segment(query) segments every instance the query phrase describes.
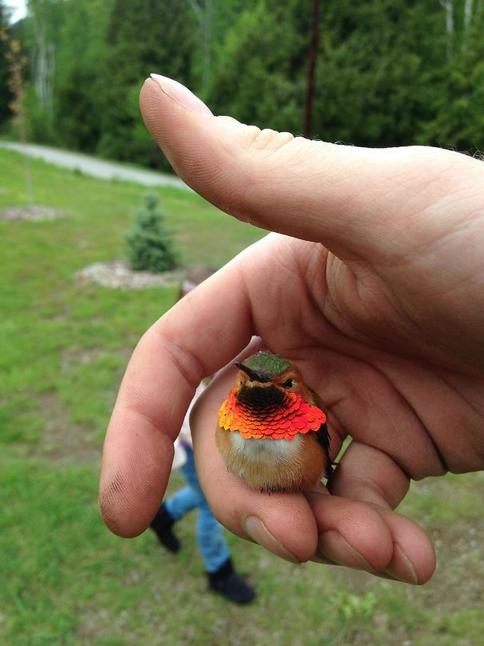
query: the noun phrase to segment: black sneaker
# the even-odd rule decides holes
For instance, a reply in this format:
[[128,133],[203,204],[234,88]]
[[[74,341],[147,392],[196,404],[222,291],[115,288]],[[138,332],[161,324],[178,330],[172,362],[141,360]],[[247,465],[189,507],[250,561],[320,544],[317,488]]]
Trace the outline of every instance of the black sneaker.
[[256,595],[255,590],[239,575],[235,571],[230,557],[215,572],[207,573],[210,588],[223,596],[230,601],[237,604],[247,604],[253,601]]
[[151,523],[150,526],[156,534],[161,545],[174,554],[179,551],[181,545],[179,540],[172,530],[172,526],[174,525],[175,521],[169,513],[164,503],[163,503],[155,517]]

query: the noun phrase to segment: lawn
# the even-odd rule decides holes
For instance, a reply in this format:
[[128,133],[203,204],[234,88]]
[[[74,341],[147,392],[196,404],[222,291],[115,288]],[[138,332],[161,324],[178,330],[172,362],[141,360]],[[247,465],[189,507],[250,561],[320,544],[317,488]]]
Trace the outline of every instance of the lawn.
[[[279,560],[256,546],[229,536],[238,568],[248,574],[260,594],[254,606],[240,609],[207,592],[201,560],[195,548],[193,517],[178,527],[184,550],[176,558],[163,552],[149,532],[133,540],[118,539],[104,528],[97,511],[97,481],[102,438],[126,360],[141,333],[174,302],[175,289],[115,290],[78,283],[74,274],[90,263],[123,257],[124,236],[146,190],[133,184],[100,181],[31,161],[36,202],[64,210],[66,218],[50,222],[0,222],[1,269],[0,282],[0,644],[174,644],[320,644],[479,644],[484,633],[484,521],[482,512],[484,473],[432,479],[414,485],[401,511],[414,516],[435,538],[439,567],[430,584],[416,588],[354,572],[312,564],[297,566]],[[157,190],[185,262],[220,265],[261,235],[260,231],[232,220],[191,193],[169,188]],[[0,210],[23,201],[23,168],[20,156],[0,150]],[[180,483],[176,476],[170,487]]]

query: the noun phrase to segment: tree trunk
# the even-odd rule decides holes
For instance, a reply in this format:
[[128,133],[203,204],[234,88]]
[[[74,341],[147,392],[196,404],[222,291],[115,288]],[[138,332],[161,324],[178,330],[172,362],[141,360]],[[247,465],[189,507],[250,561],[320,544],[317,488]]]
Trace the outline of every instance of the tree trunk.
[[468,39],[469,33],[473,18],[474,0],[465,0],[464,9],[464,23],[463,28],[462,47],[462,51],[465,52],[467,48]]
[[202,43],[203,57],[202,82],[202,87],[201,92],[202,96],[206,96],[211,78],[212,39],[213,11],[213,0],[205,0],[203,8],[196,0],[188,0],[195,14],[199,24]]
[[313,0],[312,5],[311,34],[311,40],[308,55],[307,93],[306,94],[304,125],[304,137],[311,138],[312,132],[312,118],[315,93],[315,77],[317,58],[317,54],[319,39],[319,0]]
[[32,12],[36,47],[34,59],[35,59],[34,83],[38,100],[40,105],[45,113],[52,118],[53,108],[53,99],[55,64],[55,44],[47,42],[44,28],[34,10]]
[[455,25],[454,24],[454,4],[453,0],[441,0],[441,4],[445,10],[446,15],[445,20],[447,39],[447,59],[450,60],[453,56],[454,47],[453,46]]
[[203,95],[206,96],[211,78],[211,66],[212,44],[212,33],[213,11],[213,7],[212,0],[205,0],[205,5],[203,25],[203,47],[204,55],[202,89]]

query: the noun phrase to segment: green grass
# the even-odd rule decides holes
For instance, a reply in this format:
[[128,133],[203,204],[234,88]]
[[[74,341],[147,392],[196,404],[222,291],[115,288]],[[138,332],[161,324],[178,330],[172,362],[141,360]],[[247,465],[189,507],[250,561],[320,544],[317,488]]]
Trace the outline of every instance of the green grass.
[[[206,592],[202,563],[195,547],[194,518],[185,519],[177,529],[184,546],[176,559],[162,551],[149,533],[129,542],[112,536],[101,523],[96,504],[99,457],[104,431],[127,358],[141,333],[175,301],[175,289],[119,291],[77,283],[74,273],[92,262],[123,256],[123,238],[146,190],[132,184],[102,182],[32,161],[36,202],[64,210],[68,217],[55,223],[0,222],[1,273],[0,295],[0,644],[61,644],[268,644],[320,645],[333,644],[478,644],[484,633],[483,601],[484,567],[482,563],[484,478],[480,474],[429,480],[414,486],[401,510],[413,516],[434,536],[440,564],[433,580],[423,588],[413,588],[360,573],[310,564],[298,567],[279,560],[254,545],[229,537],[238,569],[249,574],[260,596],[250,608],[239,609]],[[174,189],[158,190],[185,262],[220,265],[262,233],[224,216],[196,196]],[[23,201],[22,164],[20,156],[0,150],[0,209]],[[180,484],[179,476],[174,476],[171,489]]]

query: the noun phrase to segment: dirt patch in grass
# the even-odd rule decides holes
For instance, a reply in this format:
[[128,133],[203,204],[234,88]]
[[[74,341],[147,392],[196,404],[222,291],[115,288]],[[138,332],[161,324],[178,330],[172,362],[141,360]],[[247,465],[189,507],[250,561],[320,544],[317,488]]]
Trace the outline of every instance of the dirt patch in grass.
[[80,365],[91,364],[107,354],[99,348],[90,348],[77,351],[63,351],[61,358],[61,366],[63,371],[75,370]]
[[[468,496],[475,500],[484,498],[484,472],[464,475],[462,479],[434,478],[413,485],[408,506],[401,512],[415,519],[428,533],[435,547],[437,558],[437,568],[431,580],[423,586],[413,586],[387,582],[362,572],[341,568],[333,568],[334,584],[347,588],[359,596],[378,591],[383,587],[389,590],[400,587],[407,605],[402,615],[402,623],[397,625],[392,620],[390,611],[379,606],[372,617],[373,627],[383,634],[388,633],[388,644],[426,643],[418,641],[419,636],[423,640],[430,630],[447,635],[446,621],[465,609],[476,609],[484,607],[484,562],[483,555],[484,533],[484,518],[480,514],[465,512]],[[441,518],[432,518],[432,511],[415,513],[412,498],[428,497],[430,501],[436,499],[449,510],[449,517],[446,522]],[[425,609],[431,618],[432,627],[422,624],[415,618],[409,620],[407,616],[409,608]],[[367,638],[361,636],[356,643],[368,644]],[[472,643],[463,640],[463,644]]]
[[41,221],[50,221],[63,218],[65,215],[62,211],[50,207],[46,207],[38,205],[33,206],[11,207],[4,210],[0,211],[0,220],[7,221],[32,221],[36,222]]
[[435,603],[442,613],[448,613],[466,608],[479,607],[484,608],[484,563],[482,549],[484,534],[484,520],[481,519],[472,524],[468,521],[460,521],[457,526],[434,529],[430,534],[436,547],[438,564],[434,577],[429,585],[426,603]]
[[35,451],[37,455],[63,466],[93,464],[99,463],[101,450],[99,444],[91,435],[90,429],[70,422],[67,408],[56,394],[48,394],[41,397],[40,401],[42,413],[46,420],[41,439]]

